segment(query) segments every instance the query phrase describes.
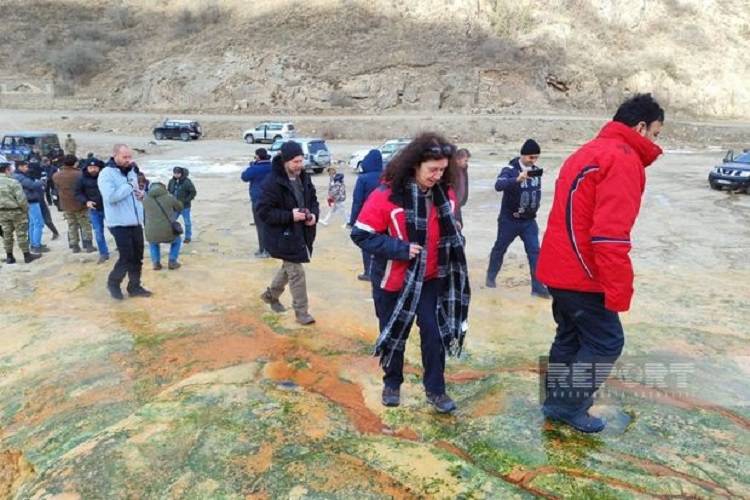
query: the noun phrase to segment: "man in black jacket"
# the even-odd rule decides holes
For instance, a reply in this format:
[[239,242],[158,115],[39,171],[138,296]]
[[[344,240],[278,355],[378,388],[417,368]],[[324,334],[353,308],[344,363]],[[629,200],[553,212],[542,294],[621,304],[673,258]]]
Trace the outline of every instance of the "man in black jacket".
[[292,295],[296,321],[304,326],[316,322],[309,313],[305,274],[302,264],[310,261],[319,213],[319,207],[314,187],[303,165],[304,160],[302,148],[298,143],[290,141],[283,144],[279,154],[273,159],[271,172],[263,182],[261,195],[257,207],[257,212],[264,224],[264,241],[271,256],[282,260],[282,266],[265,292],[261,295],[261,299],[268,304],[277,312],[282,312],[286,309],[278,300],[288,283]]
[[99,254],[98,264],[106,262],[109,258],[109,252],[104,233],[104,210],[102,198],[98,185],[98,174],[105,165],[103,161],[95,158],[90,158],[87,164],[82,171],[82,175],[78,180],[75,189],[75,198],[87,207],[89,219],[91,223]]

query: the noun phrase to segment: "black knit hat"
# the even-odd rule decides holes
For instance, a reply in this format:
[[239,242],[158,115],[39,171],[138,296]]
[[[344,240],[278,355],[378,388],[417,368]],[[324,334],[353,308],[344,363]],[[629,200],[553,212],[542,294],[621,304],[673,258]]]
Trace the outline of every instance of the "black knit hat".
[[296,142],[292,141],[288,141],[283,143],[280,149],[280,155],[283,162],[289,161],[298,156],[304,156],[304,153],[302,149],[301,145]]
[[535,140],[531,139],[527,139],[523,145],[520,152],[521,155],[540,155],[541,151],[539,144]]

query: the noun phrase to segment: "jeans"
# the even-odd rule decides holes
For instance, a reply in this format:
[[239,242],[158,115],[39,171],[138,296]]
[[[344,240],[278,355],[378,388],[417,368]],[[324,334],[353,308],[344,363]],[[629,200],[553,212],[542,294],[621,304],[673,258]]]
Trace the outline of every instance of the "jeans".
[[593,403],[593,395],[610,374],[613,365],[621,353],[624,345],[624,332],[617,313],[606,309],[604,305],[604,295],[600,293],[579,292],[551,288],[553,317],[557,325],[556,335],[550,349],[546,380],[546,398],[544,406],[555,410],[557,414],[572,416],[587,412]]
[[39,247],[42,243],[42,234],[44,226],[44,219],[41,207],[39,202],[35,202],[33,203],[29,203],[28,215],[29,223],[29,241],[31,247]]
[[505,253],[516,237],[520,237],[523,242],[529,264],[533,293],[546,293],[546,287],[536,279],[535,272],[540,248],[538,236],[539,232],[538,225],[534,219],[527,220],[502,217],[498,219],[497,237],[491,252],[487,273],[487,279],[494,280],[501,269]]
[[100,256],[105,257],[109,257],[109,252],[104,233],[104,212],[92,209],[89,209],[88,213]]
[[192,239],[192,229],[191,212],[191,208],[184,208],[178,216],[178,219],[180,214],[183,218],[184,224],[184,237],[187,241]]
[[[170,244],[169,258],[169,262],[175,262],[178,260],[182,242],[182,238],[178,235]],[[161,255],[160,250],[160,243],[149,243],[149,247],[150,257],[153,264],[161,263],[160,262]]]
[[144,239],[142,226],[116,226],[109,229],[114,238],[118,251],[119,256],[108,278],[108,285],[119,287],[127,273],[129,280],[127,289],[130,291],[136,289],[140,286],[144,248]]
[[[416,314],[420,335],[422,362],[424,370],[423,383],[425,391],[439,395],[445,393],[445,380],[444,376],[446,356],[436,321],[436,308],[440,280],[435,279],[424,282]],[[374,285],[373,290],[373,297],[381,331],[386,326],[398,299],[399,292],[387,292]],[[388,388],[398,389],[404,380],[403,375],[404,351],[394,351],[392,359],[387,367],[383,367],[384,373],[383,382]],[[406,332],[407,339],[412,325],[408,325]]]

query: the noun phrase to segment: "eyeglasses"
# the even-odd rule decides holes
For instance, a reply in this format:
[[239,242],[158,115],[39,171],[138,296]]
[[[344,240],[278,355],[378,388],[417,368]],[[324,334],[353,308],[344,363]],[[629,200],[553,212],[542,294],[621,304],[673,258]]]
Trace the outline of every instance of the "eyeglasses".
[[442,144],[440,145],[435,145],[427,147],[423,152],[423,157],[428,158],[434,159],[451,158],[455,154],[456,148],[453,144]]

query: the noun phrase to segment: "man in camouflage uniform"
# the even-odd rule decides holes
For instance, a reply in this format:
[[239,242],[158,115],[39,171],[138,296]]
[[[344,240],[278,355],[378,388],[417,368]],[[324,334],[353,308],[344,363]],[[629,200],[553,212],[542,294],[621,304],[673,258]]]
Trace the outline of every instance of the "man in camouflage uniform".
[[0,226],[2,230],[4,246],[6,253],[6,263],[12,264],[16,262],[13,254],[14,232],[18,239],[18,243],[24,255],[24,261],[28,263],[42,256],[30,253],[28,234],[28,203],[21,184],[16,180],[10,177],[11,167],[9,163],[3,161],[0,165]]

